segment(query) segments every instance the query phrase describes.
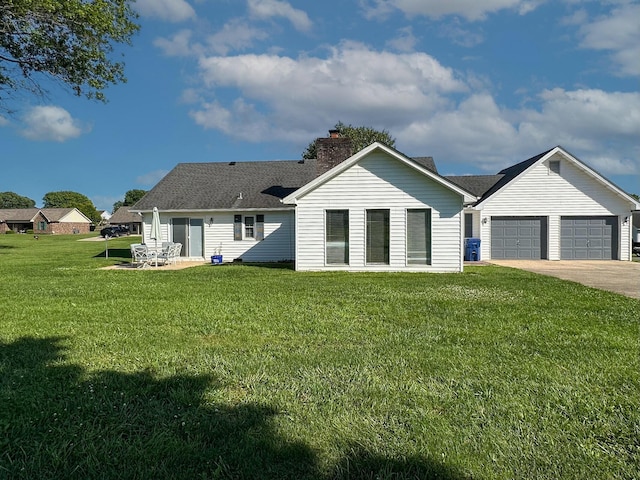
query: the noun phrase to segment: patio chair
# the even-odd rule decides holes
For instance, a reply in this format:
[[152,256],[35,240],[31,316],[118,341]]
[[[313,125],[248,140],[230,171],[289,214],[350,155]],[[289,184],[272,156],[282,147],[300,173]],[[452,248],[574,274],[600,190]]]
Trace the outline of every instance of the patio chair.
[[147,246],[143,244],[131,244],[131,252],[132,264],[138,268],[143,268],[148,265],[150,259],[150,255]]
[[182,246],[182,243],[170,243],[166,245],[158,255],[158,261],[162,262],[163,265],[171,264],[175,264],[177,260],[177,257],[179,257]]

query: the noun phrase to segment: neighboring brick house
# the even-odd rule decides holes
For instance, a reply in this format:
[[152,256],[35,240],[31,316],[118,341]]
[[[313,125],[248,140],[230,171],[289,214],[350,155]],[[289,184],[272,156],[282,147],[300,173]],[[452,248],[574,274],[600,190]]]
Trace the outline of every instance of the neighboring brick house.
[[70,234],[89,233],[92,221],[76,208],[25,208],[23,209],[0,209],[0,233],[5,233],[10,230],[19,233],[23,233],[27,231],[33,231],[34,234]]

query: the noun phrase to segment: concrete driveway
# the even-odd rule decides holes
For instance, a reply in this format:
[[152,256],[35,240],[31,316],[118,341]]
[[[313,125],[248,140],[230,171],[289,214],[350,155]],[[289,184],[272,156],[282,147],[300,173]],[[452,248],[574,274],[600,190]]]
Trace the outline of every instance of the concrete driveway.
[[508,267],[511,267],[581,283],[588,286],[621,294],[630,297],[640,299],[640,263],[624,261],[553,261],[539,260],[535,261],[525,260],[492,260],[487,263]]

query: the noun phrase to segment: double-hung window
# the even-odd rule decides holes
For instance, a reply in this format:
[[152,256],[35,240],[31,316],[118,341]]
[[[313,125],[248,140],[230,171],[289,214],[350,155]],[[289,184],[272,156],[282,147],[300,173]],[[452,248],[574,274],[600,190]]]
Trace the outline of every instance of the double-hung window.
[[234,216],[234,240],[239,241],[245,239],[252,239],[260,241],[264,239],[264,215],[244,216],[238,214]]
[[349,214],[348,210],[327,210],[325,218],[325,258],[326,264],[349,264]]
[[409,209],[406,214],[407,224],[407,228],[406,232],[407,236],[407,264],[412,265],[431,265],[431,209]]
[[390,216],[388,209],[376,209],[374,210],[367,210],[366,215],[366,263],[371,264],[389,264],[389,241],[390,237],[389,232],[390,228],[389,224]]
[[255,218],[252,216],[245,216],[244,218],[245,232],[244,238],[247,239],[255,238]]

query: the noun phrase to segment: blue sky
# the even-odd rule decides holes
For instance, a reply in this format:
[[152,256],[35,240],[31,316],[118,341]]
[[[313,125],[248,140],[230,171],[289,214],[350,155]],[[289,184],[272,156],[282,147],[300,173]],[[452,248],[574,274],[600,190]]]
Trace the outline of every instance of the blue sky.
[[52,84],[47,98],[21,96],[12,106],[17,112],[0,117],[1,172],[0,191],[11,191],[34,199],[39,207],[46,192],[70,190],[86,194],[99,209],[108,209],[130,189],[149,189],[179,162],[191,162],[298,159],[310,141],[326,134],[337,121],[388,130],[396,139],[396,148],[409,156],[433,156],[441,174],[491,174],[559,144],[629,193],[640,193],[640,3],[636,1],[540,0],[371,0],[352,1],[210,0],[137,0],[141,29],[130,47],[122,47],[128,83],[107,89],[107,105],[75,97]]

